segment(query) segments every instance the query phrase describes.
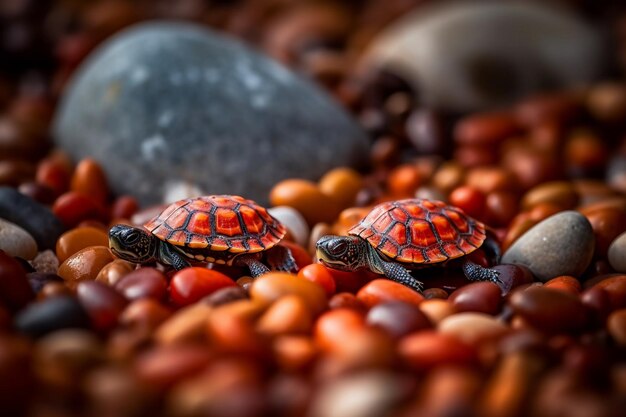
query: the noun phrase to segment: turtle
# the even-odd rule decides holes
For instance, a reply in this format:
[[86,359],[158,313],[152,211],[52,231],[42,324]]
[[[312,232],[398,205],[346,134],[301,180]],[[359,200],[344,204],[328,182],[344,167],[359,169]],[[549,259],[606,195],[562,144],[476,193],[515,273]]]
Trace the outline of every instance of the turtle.
[[[333,269],[348,271],[355,271],[367,269],[421,292],[424,284],[411,275],[410,270],[443,263],[469,254],[483,245],[499,260],[500,250],[493,237],[487,238],[486,226],[479,221],[468,216],[459,208],[448,205],[442,201],[413,198],[384,202],[376,206],[358,223],[348,231],[349,236],[325,235],[316,242],[316,256],[321,263]],[[481,266],[470,261],[466,258],[462,268],[468,280],[499,282],[499,271]]]
[[286,228],[265,209],[253,201],[240,196],[226,195],[210,195],[185,199],[174,202],[158,215],[144,224],[143,229],[121,224],[113,226],[109,232],[109,245],[113,254],[120,258],[131,262],[143,264],[158,261],[179,270],[191,266],[191,262],[205,262],[248,267],[252,277],[257,277],[270,271],[264,261],[274,269],[297,272],[296,264],[289,248],[279,245],[286,232]]

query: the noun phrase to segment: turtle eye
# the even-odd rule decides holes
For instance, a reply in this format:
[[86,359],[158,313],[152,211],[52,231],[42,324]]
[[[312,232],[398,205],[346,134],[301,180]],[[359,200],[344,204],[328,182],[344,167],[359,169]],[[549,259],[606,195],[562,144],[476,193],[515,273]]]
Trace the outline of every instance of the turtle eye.
[[347,247],[348,246],[346,242],[342,240],[336,242],[330,247],[331,252],[335,255],[341,255],[346,251]]
[[132,231],[126,235],[126,243],[128,244],[132,244],[136,243],[139,239],[140,238],[140,234],[139,233],[135,231]]

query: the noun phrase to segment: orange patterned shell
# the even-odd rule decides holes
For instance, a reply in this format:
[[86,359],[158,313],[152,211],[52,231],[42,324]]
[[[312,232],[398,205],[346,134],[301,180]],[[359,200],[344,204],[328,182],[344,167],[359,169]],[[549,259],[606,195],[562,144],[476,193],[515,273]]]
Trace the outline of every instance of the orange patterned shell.
[[145,224],[145,228],[160,239],[174,245],[217,251],[227,251],[233,253],[247,252],[251,253],[263,251],[276,245],[286,233],[285,227],[269,214],[266,209],[251,201],[238,196],[222,195],[214,195],[182,200],[173,203],[159,215]]
[[463,256],[472,252],[482,245],[486,237],[484,224],[467,216],[462,210],[439,201],[420,199],[408,199],[386,202],[374,207],[370,213],[356,225],[349,230],[349,234],[358,236],[366,240],[377,250],[388,257],[400,262],[416,264],[435,263]]

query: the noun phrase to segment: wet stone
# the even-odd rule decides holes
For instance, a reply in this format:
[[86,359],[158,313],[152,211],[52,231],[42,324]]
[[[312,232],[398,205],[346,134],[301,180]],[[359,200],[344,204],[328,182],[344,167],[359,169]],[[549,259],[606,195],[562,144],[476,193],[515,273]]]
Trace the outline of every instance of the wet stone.
[[503,263],[519,264],[527,266],[537,278],[544,282],[552,278],[563,275],[580,276],[589,264],[593,255],[594,247],[594,241],[593,230],[590,223],[582,214],[572,211],[565,211],[550,217],[536,225],[519,238],[505,253],[502,258]]
[[10,222],[4,220],[0,218],[0,250],[3,250],[7,254],[25,259],[31,259],[35,257],[37,253],[37,245],[33,237],[26,231],[22,228]]
[[[130,29],[113,38],[94,53],[77,72],[67,91],[56,116],[54,133],[58,143],[75,159],[90,157],[101,163],[112,188],[118,194],[131,194],[144,204],[156,203],[171,190],[182,185],[199,189],[203,192],[238,194],[265,203],[271,187],[281,179],[292,177],[316,179],[333,167],[355,165],[366,159],[366,135],[347,114],[321,91],[276,63],[235,41],[194,25],[178,23],[148,23]],[[260,160],[264,168],[251,175],[244,175],[251,167],[258,166]]]
[[28,232],[35,240],[40,250],[47,249],[54,249],[56,240],[65,228],[58,218],[45,206],[9,187],[0,187],[0,217],[19,226]]
[[65,296],[59,296],[50,298],[40,302],[32,304],[18,314],[15,319],[15,326],[18,331],[31,337],[39,337],[57,330],[68,328],[89,328],[90,322],[89,316],[78,300],[73,297]]

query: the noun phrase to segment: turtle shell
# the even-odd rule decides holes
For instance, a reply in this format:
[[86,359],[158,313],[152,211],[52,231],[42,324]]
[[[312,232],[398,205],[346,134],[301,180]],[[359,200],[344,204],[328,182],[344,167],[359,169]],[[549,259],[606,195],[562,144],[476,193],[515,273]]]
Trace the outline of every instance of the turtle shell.
[[462,210],[439,201],[420,199],[406,199],[382,203],[373,208],[367,216],[349,230],[349,234],[361,237],[381,253],[387,257],[399,262],[414,264],[428,264],[441,262],[463,256],[472,252],[482,245],[486,237],[484,224],[466,215]]
[[251,201],[238,196],[222,195],[213,195],[181,200],[173,203],[161,213],[144,225],[147,230],[159,238],[173,245],[197,249],[205,249],[209,251],[227,251],[233,253],[239,253],[246,252],[250,253],[259,252],[273,247],[282,239],[286,232],[285,227],[269,214],[266,209]]

